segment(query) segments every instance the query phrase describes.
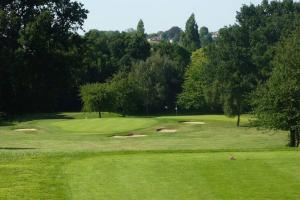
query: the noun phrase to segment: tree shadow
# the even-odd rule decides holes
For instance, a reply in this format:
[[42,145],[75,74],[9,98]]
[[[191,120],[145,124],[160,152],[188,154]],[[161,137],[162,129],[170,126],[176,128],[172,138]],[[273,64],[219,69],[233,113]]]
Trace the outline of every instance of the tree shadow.
[[12,122],[8,121],[1,121],[0,119],[0,126],[11,126],[16,125]]
[[9,147],[0,147],[0,150],[36,150],[36,148],[23,148]]
[[66,115],[62,113],[48,113],[44,114],[34,114],[24,115],[14,116],[9,118],[8,121],[15,121],[22,122],[38,120],[56,119],[74,119],[73,117]]

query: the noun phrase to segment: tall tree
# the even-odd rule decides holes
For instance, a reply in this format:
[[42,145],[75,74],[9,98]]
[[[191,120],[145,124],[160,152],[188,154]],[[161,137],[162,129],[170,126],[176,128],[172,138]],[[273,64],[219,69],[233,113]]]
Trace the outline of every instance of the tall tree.
[[82,4],[76,1],[67,0],[59,1],[54,0],[42,1],[25,1],[13,0],[11,1],[1,1],[0,6],[0,38],[3,50],[7,49],[7,53],[2,51],[0,57],[5,56],[7,62],[1,62],[0,67],[1,69],[5,68],[5,81],[1,82],[0,89],[0,94],[4,94],[2,106],[7,113],[26,112],[46,112],[64,109],[69,109],[77,98],[78,79],[75,75],[79,74],[81,63],[81,39],[75,32],[82,27],[83,23],[87,16],[87,10],[84,9]]
[[166,104],[167,92],[171,88],[168,88],[168,84],[167,80],[170,73],[174,67],[175,63],[166,56],[162,56],[157,53],[155,53],[145,61],[137,62],[133,67],[131,74],[131,76],[135,79],[141,95],[142,95],[143,105],[147,114],[152,113],[155,111],[161,111]]
[[207,48],[206,50],[209,61],[208,65],[206,65],[204,70],[207,82],[205,82],[205,86],[207,89],[215,92],[219,95],[225,114],[229,116],[238,116],[237,125],[238,127],[240,124],[240,117],[247,105],[247,101],[246,100],[249,93],[255,88],[256,76],[256,69],[251,61],[251,57],[249,56],[247,35],[241,27],[235,25],[235,26],[224,28],[220,31],[219,37],[215,44],[214,48]]
[[272,66],[271,62],[274,56],[274,50],[273,46],[282,39],[291,33],[295,28],[299,26],[300,22],[300,3],[292,0],[274,1],[263,0],[261,4],[257,5],[250,4],[242,6],[236,17],[238,25],[244,29],[248,33],[249,47],[249,52],[252,58],[252,63],[257,67],[258,71],[258,80],[266,81],[272,72]]
[[174,63],[173,67],[168,69],[166,73],[167,77],[166,76],[168,90],[166,92],[166,106],[171,107],[175,107],[177,99],[177,95],[182,91],[182,84],[184,80],[184,75],[189,64],[191,55],[189,51],[182,47],[176,44],[167,42],[161,42],[160,44],[156,45],[153,46],[153,51],[159,53],[161,57],[165,57],[172,58],[173,63]]
[[207,58],[204,53],[203,49],[199,49],[192,54],[192,60],[190,65],[186,72],[185,76],[185,80],[183,86],[183,91],[178,97],[178,104],[182,107],[188,110],[197,110],[206,111],[207,104],[206,102],[204,93],[203,88],[203,70],[204,66],[207,62]]
[[144,23],[141,19],[138,23],[137,28],[137,35],[141,37],[145,37],[145,30]]
[[195,15],[193,14],[192,14],[186,23],[185,32],[182,34],[180,42],[182,46],[192,52],[200,48],[201,46],[199,34],[198,30],[198,26],[195,19]]
[[300,29],[298,28],[292,35],[279,45],[276,47],[276,55],[273,64],[275,68],[270,78],[267,83],[259,87],[252,97],[252,104],[254,108],[255,124],[270,129],[290,131],[290,139],[289,146],[294,147],[298,147],[300,143]]

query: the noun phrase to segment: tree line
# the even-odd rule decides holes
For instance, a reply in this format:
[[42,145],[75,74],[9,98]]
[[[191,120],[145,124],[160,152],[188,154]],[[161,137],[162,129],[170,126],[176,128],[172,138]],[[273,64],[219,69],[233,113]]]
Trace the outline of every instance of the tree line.
[[299,72],[300,66],[299,47],[300,3],[291,0],[275,1],[271,1],[263,0],[261,4],[257,5],[244,5],[238,13],[236,17],[237,23],[231,26],[220,29],[218,39],[210,45],[194,52],[192,56],[192,62],[185,75],[185,81],[183,85],[183,93],[179,95],[179,101],[181,105],[188,109],[206,110],[208,108],[213,110],[222,108],[224,113],[229,116],[238,116],[237,125],[240,126],[240,116],[244,113],[251,113],[253,116],[253,125],[270,129],[290,131],[290,146],[299,146],[299,115],[300,111],[299,84],[300,76]]
[[300,119],[299,74],[299,43],[300,3],[291,0],[275,1],[264,0],[258,5],[244,5],[237,14],[235,24],[218,30],[218,36],[215,40],[205,26],[199,29],[193,13],[187,21],[185,31],[175,27],[162,34],[162,41],[158,43],[148,43],[143,21],[139,21],[136,29],[124,32],[91,30],[83,35],[77,34],[82,27],[88,12],[80,2],[68,0],[51,0],[29,1],[11,0],[0,2],[0,112],[8,115],[35,112],[47,112],[80,110],[82,103],[84,111],[111,112],[118,112],[124,115],[133,114],[151,114],[167,112],[174,112],[175,108],[182,112],[212,113],[223,112],[229,116],[237,116],[237,125],[240,126],[240,116],[245,113],[252,113],[254,117],[253,124],[270,129],[290,130],[290,146],[299,146]]

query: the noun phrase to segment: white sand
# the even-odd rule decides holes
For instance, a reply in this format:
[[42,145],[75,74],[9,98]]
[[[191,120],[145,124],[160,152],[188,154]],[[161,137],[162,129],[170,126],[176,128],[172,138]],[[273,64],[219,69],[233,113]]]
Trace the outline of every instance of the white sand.
[[178,131],[175,129],[161,129],[156,132],[163,133],[175,133]]
[[14,131],[21,132],[33,132],[38,130],[36,129],[17,129]]
[[184,124],[197,125],[204,125],[207,123],[203,122],[183,122]]
[[113,136],[113,138],[120,139],[132,138],[136,138],[145,137],[148,135],[133,135],[129,136]]

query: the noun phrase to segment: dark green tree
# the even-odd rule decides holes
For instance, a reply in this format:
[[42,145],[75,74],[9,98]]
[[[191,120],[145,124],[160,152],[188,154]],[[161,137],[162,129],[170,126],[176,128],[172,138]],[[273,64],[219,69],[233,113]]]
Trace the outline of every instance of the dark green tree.
[[120,113],[124,116],[129,114],[133,114],[140,113],[140,112],[143,108],[142,103],[143,95],[139,89],[137,80],[133,77],[131,73],[121,72],[119,72],[119,73],[115,75],[111,81],[109,83],[113,92],[115,100],[114,103],[114,111]]
[[187,68],[190,63],[190,59],[191,55],[189,51],[175,43],[163,42],[159,44],[154,46],[153,47],[154,52],[156,52],[160,54],[160,56],[165,57],[172,58],[173,63],[172,68],[168,68],[168,70],[166,73],[167,86],[168,90],[166,92],[166,100],[165,105],[171,108],[176,106],[177,96],[182,90],[182,86],[184,79],[184,75]]
[[299,147],[300,139],[300,29],[298,28],[291,36],[277,46],[276,51],[276,55],[273,64],[275,68],[269,80],[264,85],[260,86],[252,96],[252,104],[254,108],[255,124],[265,128],[279,130],[283,130],[290,131],[290,139],[289,146],[294,147]]
[[137,83],[138,89],[142,98],[142,103],[147,115],[156,111],[161,111],[166,104],[167,92],[169,90],[168,85],[167,79],[170,72],[174,67],[175,63],[171,61],[167,56],[161,56],[157,53],[155,53],[145,61],[137,62],[133,67],[131,74],[132,77],[135,81]]
[[261,4],[257,5],[245,5],[241,8],[236,17],[239,26],[245,30],[248,34],[249,48],[249,52],[252,58],[252,63],[257,67],[258,71],[258,80],[266,81],[272,72],[272,66],[271,62],[274,56],[274,50],[273,46],[282,39],[291,33],[295,28],[299,26],[300,20],[300,3],[292,0],[272,1],[264,0]]
[[213,48],[206,48],[206,54],[208,57],[208,65],[206,65],[204,71],[206,91],[210,90],[215,92],[214,97],[218,94],[223,107],[225,114],[233,117],[238,116],[237,125],[238,127],[240,124],[240,117],[247,105],[247,96],[255,88],[257,68],[252,64],[247,47],[248,45],[247,35],[240,26],[235,25],[235,26],[224,28],[220,31],[220,35]]
[[176,27],[173,27],[170,29],[164,32],[163,31],[162,38],[162,39],[166,41],[173,41],[173,43],[178,43],[180,41],[180,37],[183,32],[181,28],[174,26]]
[[145,30],[144,23],[141,19],[138,23],[137,28],[137,35],[140,37],[145,37]]
[[199,34],[200,38],[201,46],[204,47],[208,45],[213,42],[212,36],[207,27],[201,27],[200,30]]
[[185,31],[181,36],[180,44],[184,47],[191,52],[192,52],[200,48],[201,46],[199,34],[198,30],[198,26],[195,19],[195,15],[193,14],[192,14],[186,23]]
[[23,1],[13,0],[11,1],[1,1],[0,6],[0,41],[1,45],[0,57],[6,61],[0,63],[0,69],[4,69],[1,75],[5,79],[0,81],[0,91],[2,102],[0,107],[7,113],[34,112],[45,112],[71,109],[77,103],[77,89],[79,81],[77,76],[80,72],[82,50],[81,46],[83,42],[75,31],[82,27],[83,23],[87,16],[87,11],[80,2],[67,0],[61,1],[50,0],[46,1]]

